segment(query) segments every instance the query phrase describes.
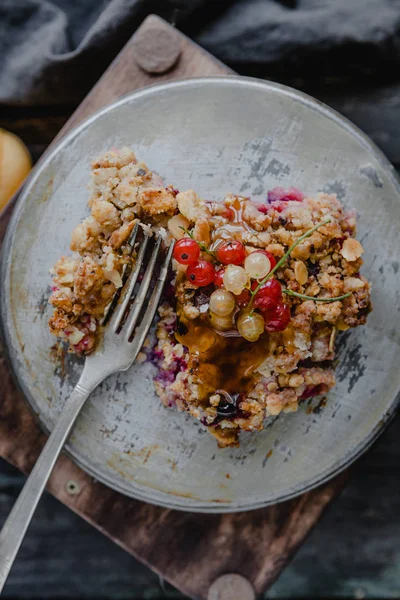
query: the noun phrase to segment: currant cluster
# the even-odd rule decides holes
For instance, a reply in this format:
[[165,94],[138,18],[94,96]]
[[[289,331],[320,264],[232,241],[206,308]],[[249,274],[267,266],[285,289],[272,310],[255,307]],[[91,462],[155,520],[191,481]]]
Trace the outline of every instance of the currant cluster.
[[276,260],[272,254],[264,250],[257,250],[247,255],[243,244],[237,240],[223,241],[214,252],[207,251],[207,260],[201,258],[202,247],[192,237],[184,237],[176,242],[173,254],[178,263],[188,266],[186,273],[188,279],[195,287],[202,287],[214,284],[216,288],[210,297],[209,312],[210,322],[215,329],[222,331],[232,330],[236,321],[236,327],[240,335],[250,342],[256,341],[264,331],[273,332],[283,331],[288,326],[290,319],[290,310],[288,305],[284,303],[281,285],[274,277],[262,282],[276,265]]

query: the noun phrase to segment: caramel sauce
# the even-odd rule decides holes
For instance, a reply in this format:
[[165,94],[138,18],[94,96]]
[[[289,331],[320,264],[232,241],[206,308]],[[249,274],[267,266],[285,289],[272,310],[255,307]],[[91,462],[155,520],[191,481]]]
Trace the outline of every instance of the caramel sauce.
[[[267,333],[263,333],[257,342],[250,342],[244,339],[236,330],[226,331],[216,331],[210,324],[208,314],[204,314],[193,320],[187,318],[183,313],[182,306],[178,303],[177,309],[178,325],[175,335],[177,341],[189,349],[190,356],[188,368],[199,383],[200,401],[204,406],[208,405],[209,397],[218,389],[224,390],[232,395],[247,392],[252,388],[253,382],[252,375],[269,354],[269,337]],[[237,197],[229,207],[233,213],[233,219],[228,223],[214,230],[211,235],[212,241],[209,250],[215,250],[224,241],[233,239],[241,241],[244,233],[256,233],[256,230],[243,220],[244,204],[247,198]]]
[[195,376],[199,383],[200,401],[206,405],[210,396],[218,389],[222,389],[231,394],[238,394],[249,391],[252,386],[252,375],[268,355],[269,351],[268,334],[264,333],[257,342],[249,342],[237,334],[232,336],[232,332],[218,332],[212,328],[208,321],[207,315],[203,315],[193,320],[188,319],[183,313],[182,308],[178,305],[177,312],[179,323],[178,330],[175,334],[177,341],[189,349],[190,357],[188,368]]
[[244,221],[242,217],[243,213],[243,205],[247,198],[241,198],[243,199],[236,198],[233,204],[229,206],[234,215],[233,220],[213,231],[211,236],[212,242],[210,246],[210,250],[215,250],[224,240],[233,240],[242,241],[242,237],[243,233],[256,233],[256,230],[251,227],[248,223]]
[[294,343],[295,335],[295,331],[292,325],[290,323],[287,328],[284,331],[280,332],[280,333],[282,340],[282,344],[285,348],[285,351],[289,354],[293,354],[296,350],[297,352],[297,348]]

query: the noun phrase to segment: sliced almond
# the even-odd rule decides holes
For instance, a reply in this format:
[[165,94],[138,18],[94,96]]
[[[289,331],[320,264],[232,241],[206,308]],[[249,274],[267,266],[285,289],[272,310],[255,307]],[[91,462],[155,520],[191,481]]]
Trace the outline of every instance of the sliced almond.
[[214,394],[210,396],[209,401],[210,405],[215,407],[218,406],[219,403],[221,399],[221,396],[218,394]]
[[191,304],[188,304],[184,305],[183,309],[185,316],[189,319],[194,319],[198,317],[200,313],[199,309],[195,306]]
[[331,354],[334,350],[334,345],[337,331],[337,327],[333,327],[331,332],[329,344],[329,351]]
[[196,221],[195,226],[193,232],[193,238],[198,242],[204,243],[207,247],[211,241],[209,221],[205,218],[201,218]]
[[357,260],[363,254],[364,250],[362,246],[359,241],[353,238],[347,238],[344,242],[340,252],[345,259],[350,262]]
[[298,374],[294,374],[290,376],[288,384],[289,386],[294,388],[298,387],[304,383],[304,378],[302,375]]
[[284,387],[288,385],[289,377],[289,375],[284,374],[280,374],[278,378],[279,384],[281,387]]
[[304,262],[300,261],[296,261],[294,266],[294,270],[296,281],[301,285],[305,285],[308,279],[308,271],[306,266]]
[[209,217],[210,213],[205,202],[198,196],[194,190],[187,190],[187,191],[178,193],[177,197],[176,197],[178,205],[179,210],[189,221],[194,222],[199,218],[204,217]]
[[169,219],[168,224],[168,228],[171,234],[174,238],[178,240],[185,236],[185,233],[184,229],[188,229],[190,224],[189,220],[181,214],[178,214]]
[[344,280],[344,289],[345,293],[355,291],[364,287],[365,284],[363,280],[359,278],[353,277],[349,277]]

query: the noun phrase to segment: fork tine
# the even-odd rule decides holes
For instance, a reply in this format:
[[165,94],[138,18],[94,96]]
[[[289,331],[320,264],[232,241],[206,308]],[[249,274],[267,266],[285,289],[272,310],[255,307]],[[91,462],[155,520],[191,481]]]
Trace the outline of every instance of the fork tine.
[[132,232],[128,240],[128,245],[131,246],[131,253],[133,252],[134,246],[138,232],[140,228],[140,224],[137,222],[134,227]]
[[142,347],[152,323],[158,306],[168,273],[170,263],[175,242],[171,242],[170,246],[159,275],[157,282],[153,291],[147,308],[142,321],[137,330],[133,339],[131,351],[133,350],[134,356],[134,360]]
[[117,305],[114,313],[111,318],[110,325],[115,333],[116,333],[120,326],[131,297],[134,288],[136,284],[143,261],[149,238],[150,237],[144,233],[144,238],[140,246],[137,258],[136,258],[134,267],[131,272],[122,290],[122,299]]
[[[100,321],[103,326],[108,323],[112,316],[120,298],[123,289],[122,287],[119,294],[117,291],[112,300],[106,309],[105,313]],[[128,241],[128,248],[130,245],[130,250],[129,255],[131,256],[134,250],[134,246],[139,229],[140,228],[139,223],[136,223]],[[125,265],[122,271],[123,286],[125,286],[126,282],[125,274],[127,269],[127,265]]]
[[149,261],[142,281],[138,292],[133,304],[132,309],[127,318],[123,328],[125,336],[125,340],[129,340],[135,327],[146,297],[151,281],[157,260],[162,241],[162,237],[159,237],[156,242],[151,257]]

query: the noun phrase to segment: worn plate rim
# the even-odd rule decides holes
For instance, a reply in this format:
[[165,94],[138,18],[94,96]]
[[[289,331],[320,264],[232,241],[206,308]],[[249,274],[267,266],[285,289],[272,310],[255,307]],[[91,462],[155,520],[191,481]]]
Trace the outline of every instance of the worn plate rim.
[[[9,299],[7,285],[7,257],[11,251],[16,224],[24,206],[25,201],[35,183],[52,159],[80,133],[87,128],[101,116],[136,98],[146,95],[156,94],[166,89],[213,83],[217,85],[232,84],[252,88],[262,88],[264,92],[278,93],[297,101],[338,124],[367,148],[392,180],[400,198],[400,177],[387,157],[365,133],[345,117],[322,102],[302,92],[281,84],[243,76],[209,76],[197,78],[184,78],[172,82],[158,83],[124,95],[114,102],[97,111],[76,126],[56,144],[45,158],[39,161],[21,190],[4,238],[0,259],[0,298],[5,291],[5,301],[1,302],[0,319],[0,332],[5,342],[4,346],[13,375],[18,387],[23,393],[27,405],[36,416],[39,426],[48,434],[49,430],[40,419],[40,413],[29,389],[19,375],[18,359],[11,343],[11,338],[7,323],[7,311]],[[118,492],[134,499],[171,509],[189,512],[210,513],[233,513],[259,509],[281,502],[287,501],[312,490],[326,483],[342,472],[368,450],[384,431],[392,420],[400,406],[400,392],[392,400],[389,408],[371,430],[370,434],[319,475],[297,487],[283,496],[264,501],[259,499],[245,503],[220,503],[191,500],[189,505],[182,502],[179,497],[165,492],[158,492],[159,497],[154,498],[139,490],[128,490],[103,475],[99,476],[84,459],[77,459],[66,444],[64,451],[72,461],[97,480]],[[152,488],[148,487],[149,494],[157,492]]]

